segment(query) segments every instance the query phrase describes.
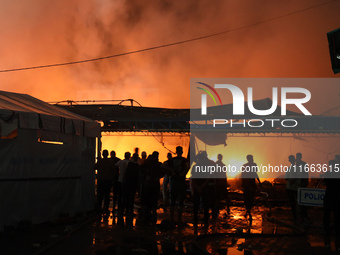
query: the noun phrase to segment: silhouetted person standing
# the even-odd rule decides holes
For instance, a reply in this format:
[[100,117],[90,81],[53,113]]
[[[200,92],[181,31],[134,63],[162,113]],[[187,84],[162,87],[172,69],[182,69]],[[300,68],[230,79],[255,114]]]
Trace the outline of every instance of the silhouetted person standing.
[[288,160],[291,164],[288,170],[285,174],[286,184],[286,188],[287,196],[289,200],[291,208],[292,215],[295,222],[297,221],[297,208],[296,210],[297,204],[297,192],[299,185],[300,181],[301,180],[297,178],[296,163],[295,156],[291,154],[288,158]]
[[169,205],[169,188],[168,188],[170,180],[169,171],[171,172],[170,162],[172,158],[172,153],[169,152],[167,155],[168,160],[165,161],[162,165],[162,166],[166,171],[163,180],[162,190],[163,200],[164,205],[163,208],[166,212],[166,210]]
[[116,157],[116,153],[115,151],[111,151],[110,154],[110,159],[112,160],[114,167],[113,184],[113,209],[112,214],[114,218],[115,216],[116,205],[117,205],[117,207],[120,202],[118,200],[118,195],[119,191],[117,186],[118,186],[119,169],[115,164],[121,160],[120,158]]
[[330,225],[331,219],[331,213],[333,213],[334,222],[335,242],[336,249],[339,253],[340,249],[340,179],[335,177],[334,169],[335,170],[339,171],[340,163],[335,160],[329,160],[329,171],[325,174],[324,181],[327,186],[324,199],[324,217],[323,215],[324,222],[325,242],[325,246],[330,248],[330,237],[332,233],[331,224]]
[[134,204],[136,191],[137,191],[140,166],[139,167],[138,160],[139,158],[137,153],[134,153],[131,161],[127,164],[127,168],[124,175],[122,183],[122,199],[123,213],[125,210],[126,218],[126,225],[132,227],[133,225]]
[[[141,198],[142,188],[143,182],[145,181],[143,173],[140,173],[139,176],[137,192],[139,197]],[[142,157],[138,159],[138,163],[139,165],[143,165],[145,162],[147,158],[147,153],[144,151],[142,151],[141,156]]]
[[[215,173],[216,177],[215,179],[216,189],[216,196],[219,201],[220,204],[222,202],[220,201],[225,201],[226,203],[228,215],[230,213],[229,202],[228,193],[227,186],[228,188],[227,180],[227,176],[226,172],[220,171],[222,172]],[[223,169],[224,166],[225,168],[225,164],[222,162],[223,156],[222,154],[218,154],[218,159],[215,163]],[[219,209],[216,205],[216,213],[215,217],[217,217],[219,212],[220,207]],[[221,206],[223,205],[218,205]]]
[[134,155],[135,153],[138,157],[139,159],[139,148],[137,146],[134,150]]
[[197,228],[198,220],[198,214],[201,202],[203,206],[204,210],[204,225],[206,229],[209,225],[210,214],[209,212],[210,208],[213,214],[215,210],[216,190],[215,179],[204,176],[200,172],[196,172],[196,166],[203,167],[210,167],[215,165],[214,161],[210,160],[207,155],[206,151],[202,151],[197,155],[196,160],[196,164],[193,166],[192,171],[191,179],[193,198],[194,227]]
[[[308,186],[309,180],[308,166],[306,162],[302,160],[302,153],[297,153],[296,156],[296,167],[298,174],[300,178],[300,182],[299,187],[301,188],[305,188]],[[299,214],[301,218],[301,222],[303,223],[307,221],[308,222],[309,221],[307,211],[307,206],[299,205]]]
[[117,184],[118,196],[118,223],[123,223],[123,210],[122,199],[123,201],[122,186],[123,180],[125,176],[125,171],[126,173],[127,166],[130,161],[129,158],[130,160],[131,153],[129,152],[125,152],[124,156],[124,160],[119,160],[121,161],[117,162],[115,166],[117,166],[119,169],[119,175]]
[[300,174],[300,187],[307,187],[309,182],[309,176],[307,167],[307,163],[306,162],[302,160],[302,153],[297,153],[296,156],[296,166],[297,170]]
[[103,209],[105,213],[109,213],[109,209],[110,195],[113,181],[114,171],[114,165],[112,161],[108,157],[108,152],[107,150],[103,150],[102,154],[103,158],[99,159],[97,163],[95,164],[95,168],[97,171],[97,206],[96,206],[98,211],[101,211],[102,207],[102,203],[104,199],[104,205]]
[[178,224],[181,225],[183,224],[182,220],[183,206],[184,201],[186,192],[186,175],[189,169],[189,164],[186,158],[182,157],[183,152],[183,148],[180,146],[176,146],[176,153],[178,155],[170,160],[170,165],[172,169],[172,172],[170,176],[171,179],[170,184],[170,220],[172,225],[174,225],[174,218],[176,202],[178,201]]
[[156,224],[157,218],[157,210],[158,200],[160,192],[160,183],[159,181],[164,175],[163,169],[161,168],[161,164],[158,159],[159,155],[158,151],[154,151],[151,156],[147,159],[143,165],[141,165],[141,170],[145,177],[145,179],[142,185],[141,204],[142,202],[142,217],[145,225],[149,225],[149,224],[153,225]]
[[247,158],[246,156],[248,162],[242,166],[243,171],[241,175],[242,180],[242,184],[244,196],[244,202],[246,209],[246,216],[249,215],[249,219],[250,223],[252,221],[251,210],[253,206],[255,195],[256,188],[256,184],[255,180],[257,180],[261,186],[261,183],[257,173],[258,172],[258,168],[256,163],[254,163],[253,156],[254,155],[247,155]]

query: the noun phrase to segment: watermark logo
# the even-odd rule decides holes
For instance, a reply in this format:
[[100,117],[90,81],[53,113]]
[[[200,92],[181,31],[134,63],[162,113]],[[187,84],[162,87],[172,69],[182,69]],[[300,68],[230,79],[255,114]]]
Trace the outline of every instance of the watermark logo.
[[[232,84],[214,84],[214,86],[201,82],[195,82],[200,85],[196,87],[205,93],[201,93],[201,116],[205,116],[208,115],[208,94],[215,106],[223,106],[221,97],[226,93],[232,95],[232,119],[221,118],[221,116],[227,116],[230,118],[230,110],[228,113],[224,113],[222,107],[216,116],[216,118],[212,119],[213,127],[224,125],[243,127],[256,128],[267,127],[274,128],[278,127],[289,128],[298,126],[298,122],[295,118],[286,119],[282,118],[287,115],[287,105],[294,105],[303,115],[308,116],[312,115],[305,105],[311,98],[311,93],[308,89],[300,87],[271,87],[271,105],[265,109],[256,107],[254,103],[253,87],[246,87],[246,96],[240,87]],[[240,117],[245,116],[246,110],[255,116],[261,116],[257,119],[240,119]],[[270,116],[269,115],[278,117],[265,119],[264,116]],[[280,103],[280,110],[279,114],[277,111]]]
[[[312,115],[304,106],[303,104],[309,102],[311,95],[310,91],[304,88],[294,87],[282,87],[280,93],[281,91],[281,115],[285,117],[287,110],[287,105],[291,104],[296,106],[304,115]],[[218,98],[221,106],[222,104],[221,99],[215,88],[220,89],[226,89],[230,91],[232,95],[233,101],[233,115],[244,115],[245,111],[245,98],[244,94],[240,88],[234,85],[230,84],[215,84],[214,88],[207,84],[200,82],[196,82],[205,86],[215,93]],[[255,109],[253,102],[253,88],[248,86],[247,91],[247,104],[249,111],[255,115],[262,116],[266,116],[274,113],[278,106],[278,88],[273,86],[272,91],[272,106],[268,109],[263,110]],[[201,87],[197,87],[207,93],[201,95],[201,115],[207,115],[207,94],[211,97],[217,106],[216,100],[211,92],[206,89]],[[288,98],[288,93],[297,93],[305,96],[302,98]]]
[[[191,178],[198,178],[253,178],[257,176],[267,178],[306,179],[306,174],[311,178],[339,178],[340,170],[339,159],[337,150],[339,130],[339,79],[333,78],[190,78],[190,159],[193,163],[191,169]],[[305,162],[301,160],[291,161],[291,154],[296,154],[300,151],[304,156]],[[331,157],[335,156],[336,160],[328,161],[320,153],[319,147],[325,153]],[[255,155],[255,161],[250,161],[246,155]],[[226,138],[230,139],[226,148]]]
[[220,103],[221,106],[222,104],[222,103],[221,99],[219,95],[215,89],[209,85],[205,83],[200,82],[196,82],[199,84],[204,86],[210,90],[208,90],[206,89],[201,87],[197,87],[197,88],[202,90],[207,93],[206,94],[202,94],[201,97],[201,102],[202,108],[201,106],[202,111],[202,115],[206,115],[207,113],[207,94],[211,97],[215,104],[216,106],[217,104],[216,100],[215,98],[210,91],[212,91],[217,97]]

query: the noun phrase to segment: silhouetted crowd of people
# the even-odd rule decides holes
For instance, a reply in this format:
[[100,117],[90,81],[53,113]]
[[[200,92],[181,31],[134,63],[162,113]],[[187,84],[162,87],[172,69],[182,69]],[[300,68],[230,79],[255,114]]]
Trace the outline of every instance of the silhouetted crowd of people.
[[[175,156],[168,152],[167,161],[159,162],[159,154],[156,150],[149,156],[143,151],[139,157],[139,148],[135,149],[134,153],[126,152],[122,160],[116,157],[115,151],[111,151],[110,158],[107,150],[103,150],[102,156],[95,165],[97,172],[97,211],[109,216],[110,194],[113,193],[113,217],[117,217],[117,223],[132,227],[134,217],[135,199],[139,198],[140,204],[138,212],[138,224],[147,226],[157,224],[157,210],[161,196],[163,201],[163,210],[167,211],[170,207],[170,214],[169,221],[172,226],[186,226],[182,219],[184,201],[186,197],[191,197],[193,205],[193,218],[194,226],[197,227],[199,220],[199,212],[202,208],[204,212],[203,220],[205,227],[209,226],[209,220],[218,218],[219,210],[223,207],[230,213],[228,193],[227,173],[209,178],[203,178],[194,171],[191,172],[190,185],[186,180],[190,165],[189,160],[183,156],[183,147],[177,146]],[[307,207],[298,204],[298,189],[308,187],[309,181],[308,165],[302,158],[302,153],[288,156],[290,167],[285,174],[287,195],[291,208],[292,217],[297,225],[310,223]],[[340,246],[340,179],[328,176],[329,172],[326,172],[324,178],[326,189],[324,200],[324,221],[325,243],[328,244],[332,233],[331,222],[331,213],[334,213],[334,231]],[[242,171],[241,178],[246,216],[251,224],[252,220],[251,212],[254,204],[255,194],[258,185],[262,190],[262,185],[258,175],[258,168],[252,155],[246,155],[247,162],[241,167],[252,169],[256,171]],[[217,166],[224,167],[223,156],[218,154],[216,163],[209,159],[206,151],[201,151],[192,160],[194,169],[196,165]],[[329,168],[339,169],[340,157],[329,161]],[[163,177],[162,188],[159,182]]]
[[[193,201],[194,224],[197,226],[198,222],[198,213],[200,208],[204,208],[204,224],[208,226],[210,214],[214,218],[218,218],[219,201],[228,201],[227,192],[227,183],[226,174],[221,178],[208,179],[196,178],[192,175],[190,186],[186,181],[186,177],[190,167],[189,160],[183,156],[183,149],[180,145],[176,149],[176,155],[172,157],[172,153],[168,153],[166,162],[159,162],[159,153],[155,151],[147,157],[146,153],[142,152],[140,158],[138,147],[131,157],[130,152],[126,152],[122,160],[116,157],[115,151],[111,151],[109,158],[107,150],[103,150],[102,156],[95,165],[97,172],[97,198],[96,209],[105,215],[109,215],[110,196],[112,191],[113,197],[113,209],[112,214],[117,217],[117,223],[129,226],[133,225],[135,198],[139,198],[140,203],[140,207],[138,211],[138,222],[142,225],[152,225],[156,224],[157,218],[157,211],[160,195],[163,199],[163,210],[166,211],[170,208],[170,222],[171,226],[184,226],[187,224],[182,220],[184,200],[188,195],[190,188]],[[194,161],[200,164],[205,163],[209,161],[206,152],[200,152]],[[224,165],[222,161],[222,155],[219,153],[217,164]],[[160,181],[163,177],[162,189],[161,190]],[[229,203],[226,202],[228,210],[229,214]]]
[[[323,202],[323,224],[325,237],[324,241],[326,247],[330,248],[331,244],[331,236],[334,232],[335,238],[335,244],[337,251],[340,251],[340,179],[337,177],[340,169],[340,157],[338,154],[336,157],[328,162],[328,170],[323,175],[323,182],[326,186]],[[295,223],[299,225],[312,223],[308,216],[308,207],[303,205],[299,205],[297,200],[298,198],[298,188],[305,188],[309,186],[309,168],[307,163],[302,160],[302,153],[298,153],[295,155],[289,155],[288,160],[290,163],[289,171],[285,174],[287,195],[290,203],[292,215]],[[331,227],[331,214],[333,214],[334,223],[334,227]]]
[[[163,195],[164,211],[170,205],[171,222],[174,224],[176,211],[179,225],[183,224],[182,220],[183,204],[186,193],[186,176],[189,169],[189,162],[186,158],[182,157],[183,150],[180,145],[176,149],[176,155],[174,158],[170,152],[168,155],[168,160],[163,163],[159,162],[159,153],[155,150],[149,157],[144,151],[139,158],[139,150],[137,147],[131,158],[130,152],[126,152],[122,160],[116,157],[114,151],[111,152],[111,156],[109,159],[107,150],[103,150],[102,156],[95,165],[97,172],[97,210],[109,214],[110,193],[113,192],[113,215],[117,217],[117,223],[132,226],[134,215],[134,206],[136,194],[138,195],[140,201],[139,220],[141,224],[150,225],[156,224],[158,203],[160,194],[160,179],[164,177],[163,184]],[[126,217],[124,223],[124,214]]]

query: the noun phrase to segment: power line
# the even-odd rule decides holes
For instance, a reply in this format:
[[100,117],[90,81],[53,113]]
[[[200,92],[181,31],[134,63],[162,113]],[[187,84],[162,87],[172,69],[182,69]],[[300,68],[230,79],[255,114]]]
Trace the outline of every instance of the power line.
[[103,60],[108,59],[125,56],[144,52],[173,46],[187,43],[205,39],[233,32],[255,26],[272,21],[276,20],[312,9],[325,5],[336,0],[332,0],[302,9],[289,13],[265,20],[254,23],[236,28],[215,33],[198,37],[166,44],[156,46],[128,52],[122,53],[106,56],[95,58],[83,60],[75,61],[60,63],[43,65],[28,67],[17,68],[0,70],[0,73],[19,71],[38,69],[54,67],[79,64]]

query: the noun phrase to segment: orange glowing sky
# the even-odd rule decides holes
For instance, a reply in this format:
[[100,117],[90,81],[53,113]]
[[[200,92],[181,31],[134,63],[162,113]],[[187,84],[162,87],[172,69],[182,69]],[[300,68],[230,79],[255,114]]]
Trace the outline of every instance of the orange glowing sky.
[[[189,43],[106,60],[76,65],[15,72],[0,73],[1,90],[26,93],[48,102],[67,100],[105,100],[133,98],[144,106],[178,108],[190,106],[189,91],[190,78],[197,77],[278,77],[340,77],[333,74],[331,67],[326,33],[339,28],[339,17],[340,1],[335,1],[277,19],[274,18],[326,2],[326,0],[294,0],[228,1],[192,0],[181,1],[163,0],[110,1],[106,0],[72,1],[63,0],[57,1],[30,0],[24,1],[8,1],[0,0],[0,30],[2,34],[0,42],[0,70],[81,60],[127,52],[202,36],[227,30],[236,30],[226,34]],[[104,139],[104,147],[118,149],[121,158],[125,150],[132,150],[136,146],[151,153],[155,143],[153,137],[146,140],[123,140],[116,138]],[[228,149],[239,152],[240,159],[248,153],[241,145],[246,143],[241,139],[236,141],[233,149],[229,141]],[[269,139],[252,141],[259,148],[270,147],[278,141]],[[338,148],[326,147],[326,155]],[[251,26],[247,26],[269,19],[273,21]],[[169,142],[168,146],[173,149],[176,142]],[[331,101],[326,107],[331,108],[336,102]],[[165,159],[166,150],[162,151],[162,159]],[[279,156],[286,158],[286,152]]]

